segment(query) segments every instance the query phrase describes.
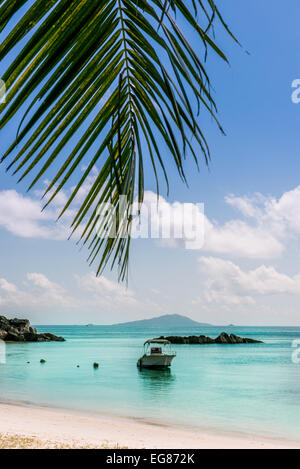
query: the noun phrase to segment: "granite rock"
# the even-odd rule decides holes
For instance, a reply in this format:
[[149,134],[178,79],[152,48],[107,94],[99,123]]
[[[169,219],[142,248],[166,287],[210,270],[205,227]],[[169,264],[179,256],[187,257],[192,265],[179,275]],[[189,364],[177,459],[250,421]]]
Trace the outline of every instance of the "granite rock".
[[44,342],[57,341],[62,342],[66,339],[57,336],[53,334],[47,333],[38,334],[36,329],[31,327],[29,320],[25,319],[8,319],[4,316],[0,316],[0,340],[4,340],[6,342]]
[[249,344],[262,343],[262,341],[237,336],[234,334],[227,334],[226,332],[222,332],[215,340],[209,337],[204,335],[194,336],[161,336],[160,339],[165,339],[169,341],[173,344]]

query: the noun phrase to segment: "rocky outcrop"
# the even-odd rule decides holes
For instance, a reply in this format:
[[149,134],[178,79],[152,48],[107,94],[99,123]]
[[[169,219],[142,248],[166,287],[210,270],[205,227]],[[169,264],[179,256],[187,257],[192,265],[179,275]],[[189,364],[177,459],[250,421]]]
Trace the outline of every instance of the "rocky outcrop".
[[227,333],[223,332],[215,339],[215,343],[218,344],[245,344],[264,343],[261,341],[248,338],[244,338],[237,336],[233,334],[228,335]]
[[29,320],[25,319],[10,319],[10,320],[3,316],[0,316],[0,339],[9,342],[43,342],[58,341],[62,342],[66,339],[54,335],[49,333],[38,334],[36,329],[31,327]]
[[244,338],[237,336],[234,334],[227,334],[226,332],[222,332],[215,340],[207,336],[202,335],[198,336],[166,336],[168,337],[161,336],[160,339],[165,339],[169,341],[173,344],[245,344],[264,343],[261,341],[248,338]]

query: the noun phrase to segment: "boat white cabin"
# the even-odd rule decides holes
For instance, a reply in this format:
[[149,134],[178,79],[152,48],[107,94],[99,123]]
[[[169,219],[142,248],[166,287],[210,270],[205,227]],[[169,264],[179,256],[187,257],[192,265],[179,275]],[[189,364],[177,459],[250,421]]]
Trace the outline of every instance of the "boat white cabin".
[[148,339],[144,344],[144,353],[142,357],[138,360],[137,365],[138,367],[142,368],[161,369],[165,369],[171,366],[171,364],[176,354],[172,347],[172,343],[167,340],[163,339]]

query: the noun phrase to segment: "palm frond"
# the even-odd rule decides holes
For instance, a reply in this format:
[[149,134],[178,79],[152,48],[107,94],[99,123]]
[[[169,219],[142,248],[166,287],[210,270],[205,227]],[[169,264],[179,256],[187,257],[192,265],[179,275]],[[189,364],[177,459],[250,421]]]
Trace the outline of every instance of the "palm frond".
[[[44,195],[48,197],[46,207],[73,177],[77,177],[77,183],[69,200],[60,215],[66,212],[96,165],[99,172],[74,218],[72,226],[73,233],[80,226],[84,227],[81,237],[82,243],[90,248],[90,263],[99,258],[98,274],[109,261],[120,266],[119,277],[125,279],[128,265],[132,216],[131,206],[137,194],[139,204],[143,203],[145,158],[150,159],[158,193],[159,189],[160,169],[168,185],[167,165],[173,161],[182,180],[186,181],[183,159],[190,154],[197,163],[202,154],[207,164],[210,158],[209,148],[199,124],[199,112],[203,109],[209,113],[222,131],[217,115],[217,108],[212,95],[205,60],[209,49],[227,63],[227,59],[210,32],[216,20],[234,38],[213,0],[97,0],[5,0],[0,3],[0,31],[4,31],[5,37],[0,47],[0,61],[7,57],[11,63],[2,76],[7,88],[6,103],[1,105],[0,131],[4,131],[11,120],[23,110],[23,116],[17,134],[3,151],[1,161],[8,161],[8,169],[19,175],[19,182],[33,173],[28,189],[33,188],[50,170],[55,173]],[[112,212],[102,208],[110,202],[117,214],[116,235],[108,238],[100,235],[113,228]],[[78,181],[78,171],[87,160],[87,166]],[[11,27],[21,7],[24,15]],[[23,47],[15,56],[14,48],[21,42]]]

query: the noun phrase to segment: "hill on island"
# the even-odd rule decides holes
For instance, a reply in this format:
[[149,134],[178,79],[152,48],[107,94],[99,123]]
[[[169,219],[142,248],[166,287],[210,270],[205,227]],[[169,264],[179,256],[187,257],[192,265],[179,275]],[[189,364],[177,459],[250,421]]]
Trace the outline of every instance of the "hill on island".
[[185,316],[177,314],[170,314],[148,319],[140,320],[122,323],[115,324],[111,325],[116,327],[137,328],[155,328],[159,327],[178,328],[186,328],[204,326],[210,326],[210,324],[198,322],[191,319]]

